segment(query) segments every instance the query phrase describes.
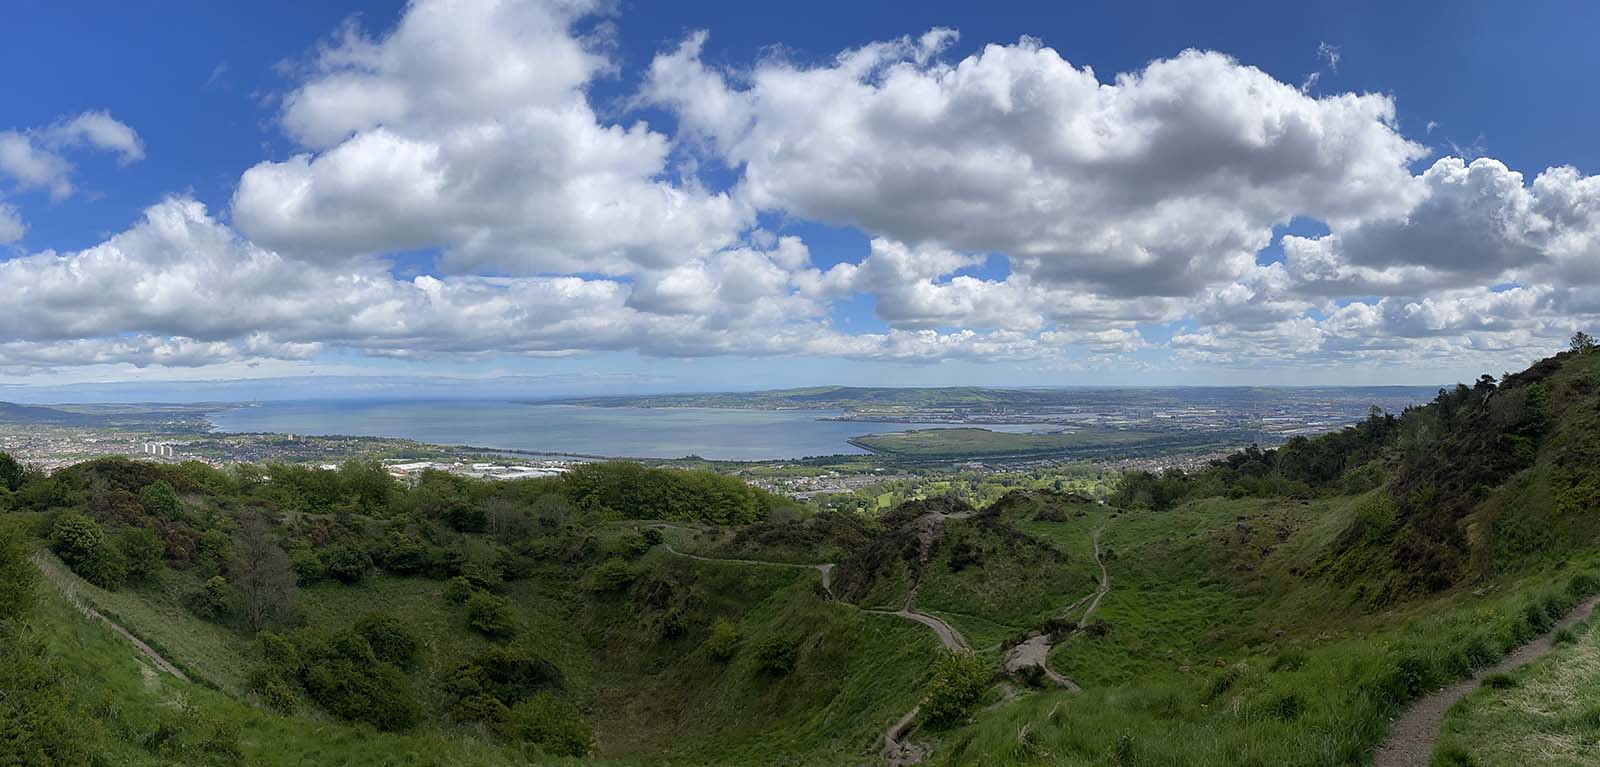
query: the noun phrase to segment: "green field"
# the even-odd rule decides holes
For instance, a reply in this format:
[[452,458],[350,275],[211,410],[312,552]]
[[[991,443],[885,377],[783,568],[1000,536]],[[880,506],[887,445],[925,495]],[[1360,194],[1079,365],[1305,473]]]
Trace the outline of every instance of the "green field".
[[1230,433],[1189,434],[1172,432],[1085,429],[1050,433],[1016,433],[995,431],[979,428],[937,428],[864,435],[850,439],[851,444],[879,455],[903,459],[926,460],[943,460],[1042,457],[1086,458],[1132,451],[1194,449],[1231,444],[1236,436]]

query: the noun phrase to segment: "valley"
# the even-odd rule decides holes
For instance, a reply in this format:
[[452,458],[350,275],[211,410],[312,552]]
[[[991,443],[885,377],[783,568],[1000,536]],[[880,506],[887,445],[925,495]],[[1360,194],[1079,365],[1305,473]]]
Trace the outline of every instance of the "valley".
[[[1442,392],[1433,403],[1264,451],[1249,447],[1195,471],[1125,472],[1100,495],[1021,485],[979,502],[932,492],[872,513],[820,509],[707,470],[596,460],[551,477],[488,482],[425,469],[408,482],[360,460],[332,470],[273,463],[232,466],[97,459],[53,472],[12,471],[0,496],[9,582],[24,589],[8,633],[2,721],[28,724],[12,753],[50,753],[53,763],[196,764],[705,764],[1408,765],[1456,753],[1514,753],[1536,730],[1580,725],[1530,716],[1485,722],[1483,712],[1584,669],[1539,659],[1555,637],[1555,658],[1583,655],[1591,645],[1585,610],[1600,592],[1600,527],[1592,523],[1600,402],[1600,355],[1566,353],[1506,379]],[[1461,738],[1468,725],[1503,733],[1504,745]]]

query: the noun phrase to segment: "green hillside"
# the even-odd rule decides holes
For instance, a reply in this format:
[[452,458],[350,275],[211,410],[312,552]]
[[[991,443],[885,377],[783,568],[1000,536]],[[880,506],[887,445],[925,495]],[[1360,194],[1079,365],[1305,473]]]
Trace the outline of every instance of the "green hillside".
[[[552,479],[489,483],[430,472],[406,486],[374,465],[213,467],[95,460],[47,476],[0,462],[0,764],[765,764],[1364,765],[1391,742],[1391,722],[1433,690],[1499,663],[1600,589],[1600,353],[1564,353],[1517,374],[1442,391],[1432,403],[1270,450],[1246,449],[1197,472],[1127,473],[1108,502],[1046,490],[1013,492],[980,509],[952,497],[910,501],[874,517],[812,511],[723,475],[596,463]],[[1471,695],[1443,730],[1441,764],[1511,764],[1544,736],[1600,737],[1586,694],[1570,693],[1572,711],[1544,716],[1495,714],[1584,681],[1593,644],[1582,622],[1560,634],[1568,664],[1533,665]],[[1575,746],[1560,757],[1576,765],[1589,753]]]

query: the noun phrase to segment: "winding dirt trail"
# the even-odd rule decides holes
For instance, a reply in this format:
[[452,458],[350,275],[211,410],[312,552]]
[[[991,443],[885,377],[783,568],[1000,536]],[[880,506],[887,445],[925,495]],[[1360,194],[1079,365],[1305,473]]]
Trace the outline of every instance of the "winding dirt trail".
[[823,589],[831,594],[831,574],[835,563],[808,564],[804,563],[792,563],[758,560],[719,558],[709,557],[682,552],[674,548],[671,544],[663,543],[663,547],[670,553],[682,557],[705,562],[754,566],[764,566],[795,569],[815,570],[820,572]]
[[1460,700],[1478,688],[1485,677],[1510,672],[1544,656],[1553,650],[1553,634],[1588,617],[1600,603],[1600,595],[1580,604],[1554,625],[1550,631],[1515,649],[1495,666],[1479,670],[1470,677],[1419,699],[1393,724],[1389,738],[1374,755],[1373,767],[1427,767],[1431,761],[1436,742],[1449,709]]
[[[1017,673],[1032,667],[1038,667],[1046,678],[1075,694],[1083,689],[1072,679],[1054,670],[1048,663],[1048,656],[1053,648],[1052,638],[1049,633],[1040,632],[1008,650],[1004,656],[1003,669],[1010,673]],[[1095,590],[1062,609],[1059,615],[1064,618],[1087,602],[1087,606],[1077,622],[1078,629],[1083,629],[1088,625],[1089,619],[1110,589],[1110,579],[1102,554],[1100,541],[1103,528],[1097,528],[1092,535],[1094,558],[1100,570],[1100,580]]]
[[[970,649],[965,637],[956,629],[938,617],[916,610],[915,603],[923,583],[933,548],[942,535],[944,523],[949,519],[964,519],[970,517],[973,512],[963,512],[948,514],[935,512],[919,517],[916,522],[920,546],[917,575],[900,610],[867,609],[863,612],[892,615],[924,624],[933,629],[946,649],[952,651],[966,651]],[[930,751],[925,745],[904,740],[903,736],[913,723],[920,712],[920,702],[884,732],[882,754],[891,767],[905,767],[923,761]]]
[[35,565],[49,582],[56,587],[67,600],[85,616],[101,621],[129,642],[137,651],[157,669],[186,682],[191,681],[185,674],[146,643],[135,636],[125,628],[107,617],[79,597],[71,582],[71,576],[40,554],[36,554],[31,558]]
[[1101,601],[1110,589],[1109,574],[1102,555],[1101,544],[1101,534],[1104,528],[1097,528],[1092,535],[1094,558],[1100,570],[1100,581],[1090,603],[1080,618],[1078,625],[1080,629],[1087,626],[1089,617],[1099,606]]

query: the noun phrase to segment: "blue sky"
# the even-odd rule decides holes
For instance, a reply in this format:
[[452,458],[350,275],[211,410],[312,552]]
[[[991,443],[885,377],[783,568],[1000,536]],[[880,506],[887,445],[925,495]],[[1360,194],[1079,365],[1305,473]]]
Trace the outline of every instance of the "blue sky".
[[[8,8],[0,128],[69,165],[70,194],[0,169],[0,201],[25,230],[0,247],[12,283],[43,297],[21,310],[60,316],[104,281],[55,295],[54,259],[138,234],[150,208],[176,200],[205,206],[174,215],[234,243],[235,251],[205,254],[207,269],[254,257],[315,266],[326,282],[383,268],[403,291],[422,273],[506,311],[459,335],[442,320],[397,329],[261,315],[200,322],[141,289],[102,322],[0,321],[0,382],[25,386],[293,375],[540,376],[621,376],[643,389],[735,388],[795,384],[1435,383],[1538,358],[1600,310],[1578,272],[1599,260],[1591,175],[1600,167],[1600,54],[1587,38],[1600,16],[1593,3],[1309,6],[1274,3],[814,3],[784,6],[730,2],[602,4],[573,13],[533,1],[459,14],[531,13],[527,40],[483,41],[441,22],[437,40],[511,51],[475,76],[502,65],[537,73],[491,102],[440,101],[436,94],[462,84],[354,55],[375,50],[405,58],[397,24],[424,29],[429,4],[81,4],[23,2]],[[655,139],[618,152],[629,158],[665,147],[658,167],[630,168],[632,186],[595,190],[593,178],[507,181],[530,207],[504,221],[474,218],[478,199],[451,186],[480,169],[442,165],[449,189],[427,198],[436,210],[383,210],[399,223],[345,236],[336,223],[377,203],[341,195],[341,181],[397,184],[391,177],[353,180],[331,160],[375,134],[440,147],[465,130],[512,123],[580,98],[598,137],[636,125]],[[1180,62],[1157,96],[1126,96],[1148,120],[1199,120],[1155,128],[1183,137],[1216,127],[1216,99],[1251,126],[1310,119],[1321,144],[1238,148],[1224,136],[1192,170],[1213,180],[1199,187],[1156,148],[1114,167],[1076,160],[1091,150],[1030,141],[1065,131],[1076,102],[1052,102],[1058,81],[984,53],[990,43],[1018,54],[1038,46],[1105,85],[1127,72],[1157,89],[1153,65],[1191,48],[1225,54],[1233,63]],[[849,85],[811,107],[823,115],[910,98],[883,75],[897,66],[961,93],[940,75],[985,59],[1013,83],[1044,90],[1038,111],[951,111],[925,124],[866,119],[824,134],[771,105],[801,97],[762,77],[801,71]],[[1063,196],[1039,201],[1037,219],[970,202],[994,179],[960,174],[966,152],[1000,154],[1039,174],[1016,183]],[[525,227],[526,216],[578,188],[609,210],[666,194],[684,194],[683,228],[659,233],[637,220],[667,213],[639,207],[626,224],[561,216]],[[360,75],[361,97],[407,92],[411,111],[378,120],[311,103],[319,87]],[[1240,226],[1190,240],[1135,231],[1173,206],[1191,203]],[[128,280],[174,283],[192,246],[144,243],[123,260]],[[68,134],[60,128],[84,113],[103,113],[137,134],[141,157]],[[1484,188],[1536,219],[1473,233]],[[293,178],[318,197],[287,213],[271,206],[296,158],[327,162]],[[619,314],[603,328],[527,330],[528,314]],[[834,72],[843,52],[904,40],[855,81]],[[538,304],[565,277],[610,303],[590,309]],[[587,62],[555,96],[540,85],[567,63],[548,54],[553,39]],[[883,182],[872,188],[790,177],[827,164]],[[1237,91],[1190,94],[1187,68],[1242,78]],[[1139,197],[1138,207],[1088,214],[1078,196]],[[750,262],[789,281],[758,296],[748,284]],[[707,122],[699,108],[738,101],[744,122]],[[911,195],[890,176],[935,155],[943,164],[918,170]],[[889,148],[867,159],[910,160],[873,168],[849,153],[873,140]],[[281,304],[318,304],[305,288],[275,284]],[[544,140],[530,131],[525,143],[479,148],[529,157]],[[1287,90],[1256,102],[1251,67]],[[1501,251],[1444,257],[1459,243],[1505,242]],[[1533,183],[1542,172],[1572,167],[1558,193]],[[804,263],[776,256],[778,237],[804,244]],[[1381,100],[1384,110],[1330,105],[1346,95]],[[938,27],[960,33],[924,51],[916,41]],[[1243,242],[1266,272],[1247,272],[1234,255]],[[818,144],[800,166],[784,153],[805,141]],[[329,299],[357,315],[364,297]],[[667,83],[652,65],[673,65],[679,86]],[[708,34],[693,53],[678,46],[701,30]],[[1350,188],[1393,187],[1350,200]],[[246,284],[212,298],[251,296]],[[966,134],[935,135],[959,120]],[[1230,196],[1219,181],[1252,188]],[[1434,164],[1459,157],[1461,172]],[[541,179],[554,166],[527,165]]]

